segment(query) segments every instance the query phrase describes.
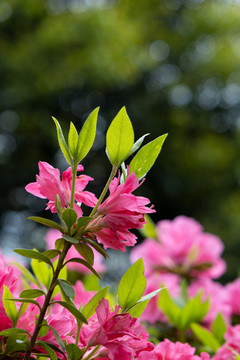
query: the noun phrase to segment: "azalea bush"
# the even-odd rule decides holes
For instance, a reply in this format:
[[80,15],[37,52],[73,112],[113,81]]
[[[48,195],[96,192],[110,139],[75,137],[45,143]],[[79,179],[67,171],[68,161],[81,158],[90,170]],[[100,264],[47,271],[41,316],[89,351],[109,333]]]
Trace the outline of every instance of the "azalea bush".
[[[215,236],[204,232],[200,224],[193,219],[181,216],[171,221],[160,221],[155,227],[149,215],[155,211],[148,198],[132,194],[141,184],[160,152],[167,135],[162,135],[142,146],[146,134],[135,142],[133,127],[124,107],[113,120],[106,134],[106,153],[112,167],[109,177],[99,197],[85,189],[90,181],[95,181],[90,176],[83,174],[84,168],[80,163],[91,149],[95,138],[98,108],[91,113],[79,133],[71,122],[67,141],[57,120],[53,118],[56,126],[59,145],[69,166],[63,173],[44,161],[38,162],[39,172],[35,181],[26,185],[26,191],[33,195],[47,200],[46,211],[55,213],[56,221],[43,217],[30,217],[29,220],[37,222],[49,228],[45,236],[46,250],[40,253],[37,249],[15,249],[16,253],[32,260],[30,269],[24,263],[16,263],[0,254],[1,279],[0,284],[0,359],[26,359],[115,360],[149,359],[156,360],[209,360],[240,359],[240,325],[237,325],[240,313],[239,297],[240,291],[240,280],[224,286],[214,280],[223,274],[227,265],[221,258],[223,247],[221,240]],[[110,288],[101,286],[101,276],[105,271],[104,258],[109,257],[107,249],[122,251],[137,244],[137,236],[133,229],[139,230],[147,238],[143,243],[134,247],[131,253],[132,264],[120,280],[116,293]],[[92,280],[95,285],[90,289],[88,285]],[[78,274],[73,281],[72,270]]]

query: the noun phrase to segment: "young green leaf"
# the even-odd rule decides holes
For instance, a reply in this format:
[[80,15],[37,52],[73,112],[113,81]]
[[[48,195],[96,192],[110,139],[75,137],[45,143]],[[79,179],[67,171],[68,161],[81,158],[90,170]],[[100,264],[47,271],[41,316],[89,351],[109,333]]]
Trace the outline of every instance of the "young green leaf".
[[65,140],[61,127],[57,120],[53,116],[52,118],[54,121],[56,126],[58,139],[59,144],[64,156],[69,164],[72,165],[72,161],[70,151]]
[[47,321],[44,319],[40,328],[39,335],[41,337],[43,337],[47,335],[49,331],[49,329]]
[[3,293],[3,297],[2,299],[4,308],[7,315],[12,322],[14,328],[18,315],[17,309],[15,303],[12,301],[8,301],[11,299],[13,299],[13,296],[10,290],[4,285]]
[[14,252],[25,257],[38,260],[38,261],[42,261],[47,264],[51,266],[52,268],[52,264],[48,257],[37,251],[25,249],[15,249]]
[[140,318],[139,317],[141,316],[145,309],[149,301],[150,300],[145,300],[147,301],[138,302],[128,310],[127,309],[127,313],[130,313],[132,317]]
[[134,133],[132,125],[130,120],[127,114],[125,107],[123,107],[118,113],[110,125],[107,132],[106,139],[106,151],[109,159],[112,165],[119,166],[129,155],[131,151],[134,144]]
[[146,279],[144,275],[144,266],[143,261],[141,258],[135,262],[127,271],[123,276],[120,281],[118,289],[118,295],[119,303],[123,311],[127,309],[132,307],[140,299],[143,294],[146,287]]
[[135,152],[141,147],[142,143],[144,140],[146,136],[151,135],[148,133],[144,135],[135,142],[130,152],[129,156],[133,154]]
[[44,225],[58,230],[61,232],[63,231],[62,227],[57,223],[51,220],[45,218],[32,216],[33,217],[28,217],[28,219]]
[[160,152],[164,142],[168,134],[164,134],[142,147],[134,157],[130,163],[130,172],[134,172],[136,175],[138,179],[140,179],[146,175],[149,170],[150,170],[157,158]]
[[110,286],[108,286],[96,293],[91,299],[84,307],[82,311],[82,313],[85,317],[87,320],[94,314],[95,310],[99,303],[106,295],[108,291],[109,287]]
[[139,229],[140,233],[144,236],[142,237],[156,239],[157,241],[158,236],[157,234],[156,227],[153,221],[149,215],[145,214],[144,216],[146,223],[143,227],[142,229]]
[[9,298],[6,300],[10,301],[25,303],[31,303],[37,306],[40,310],[41,312],[41,308],[38,302],[34,300],[25,298],[18,299],[16,298],[11,299],[13,298]]
[[74,246],[78,253],[91,265],[95,264],[94,263],[94,254],[92,249],[87,245],[83,243],[79,243],[81,244],[74,244]]
[[92,112],[87,119],[84,124],[81,130],[78,138],[77,149],[77,158],[76,156],[77,163],[81,163],[79,162],[87,155],[91,148],[95,139],[96,131],[97,118],[99,109],[99,107],[92,111]]
[[70,125],[68,137],[68,142],[69,148],[72,158],[74,158],[76,154],[77,150],[78,134],[76,129],[73,123],[71,122],[70,121]]
[[192,323],[191,326],[192,330],[197,337],[201,340],[203,344],[207,346],[214,352],[216,352],[221,345],[219,341],[217,339],[211,332],[200,325],[196,323]]
[[62,237],[63,239],[72,244],[78,244],[79,242],[80,241],[76,239],[76,238],[68,236],[69,235],[63,234]]
[[219,342],[222,344],[224,343],[224,335],[227,329],[227,327],[223,317],[221,313],[218,313],[211,326],[211,329],[213,333]]
[[39,286],[39,284],[35,277],[33,276],[29,270],[19,264],[15,262],[14,261],[14,265],[18,267],[22,272],[26,278],[26,279],[30,281],[30,283],[34,283],[35,285]]
[[35,276],[39,282],[41,284],[48,288],[51,282],[52,278],[52,273],[51,269],[46,263],[42,262],[40,262],[36,259],[32,259],[31,264],[31,266]]
[[84,216],[79,218],[78,219],[77,225],[79,227],[77,228],[84,227],[93,219],[90,217]]
[[59,304],[68,310],[76,319],[77,320],[78,320],[85,323],[85,324],[89,324],[88,323],[86,319],[81,312],[77,310],[74,306],[66,302],[62,301],[52,301],[51,304],[59,303],[57,304]]
[[66,345],[66,349],[68,356],[68,360],[78,360],[82,358],[83,353],[79,347],[73,343],[71,343]]
[[181,310],[180,309],[175,303],[170,296],[170,295],[167,289],[163,289],[158,299],[158,304],[162,310],[168,318],[171,323],[177,327]]
[[19,298],[29,298],[33,299],[43,295],[45,295],[44,291],[43,291],[39,289],[26,289],[21,292],[19,296],[21,297]]
[[72,209],[68,209],[64,210],[62,214],[62,218],[68,227],[70,229],[74,223],[75,223],[77,219],[77,215],[75,211]]

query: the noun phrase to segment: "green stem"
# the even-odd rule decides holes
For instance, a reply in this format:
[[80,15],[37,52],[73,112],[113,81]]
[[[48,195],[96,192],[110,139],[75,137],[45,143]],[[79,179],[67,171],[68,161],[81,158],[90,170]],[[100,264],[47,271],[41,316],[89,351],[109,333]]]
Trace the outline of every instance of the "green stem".
[[97,345],[88,355],[85,359],[84,357],[84,360],[90,360],[93,355],[100,349],[101,345]]
[[51,298],[56,285],[59,274],[62,268],[63,263],[65,258],[68,251],[71,246],[71,244],[67,242],[65,242],[63,250],[59,258],[56,270],[54,271],[52,280],[50,286],[46,295],[44,303],[41,309],[35,329],[31,338],[31,340],[28,348],[24,357],[24,360],[28,360],[30,358],[32,350],[33,350],[36,340],[46,313]]
[[82,326],[82,323],[78,321],[77,324],[77,331],[75,345],[78,345],[80,335],[80,331]]
[[105,186],[101,194],[97,203],[93,209],[90,215],[88,216],[92,217],[96,213],[98,208],[102,201],[105,195],[106,194],[110,184],[112,180],[116,174],[118,168],[117,166],[113,166],[109,177]]
[[72,210],[74,205],[75,192],[76,178],[77,172],[77,168],[74,164],[72,167],[72,181],[71,196],[71,201],[70,206]]

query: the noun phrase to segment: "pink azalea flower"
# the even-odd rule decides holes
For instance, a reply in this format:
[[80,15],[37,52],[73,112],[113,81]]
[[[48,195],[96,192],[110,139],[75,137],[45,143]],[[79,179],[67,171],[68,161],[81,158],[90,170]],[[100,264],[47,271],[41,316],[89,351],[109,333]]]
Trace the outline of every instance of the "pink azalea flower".
[[229,326],[226,333],[224,337],[226,341],[218,350],[216,354],[213,356],[212,360],[234,360],[236,359],[236,355],[240,356],[240,325],[235,325],[237,326]]
[[[60,238],[62,234],[57,230],[53,229],[49,229],[51,230],[48,230],[45,236],[46,246],[47,244],[47,249],[53,249],[55,244],[55,241],[59,238]],[[103,263],[103,258],[101,254],[94,249],[92,249],[94,253],[94,269],[99,273],[104,273],[106,269],[104,264]],[[80,264],[74,262],[70,262],[66,265],[68,269],[78,271],[84,274],[88,274],[92,273],[88,268]],[[70,260],[72,258],[82,258],[81,256],[74,247],[73,245],[69,250],[66,256],[66,261]]]
[[96,216],[101,217],[97,224],[98,228],[95,233],[98,241],[103,244],[104,248],[109,248],[118,249],[121,251],[125,251],[127,246],[133,246],[136,242],[136,237],[133,233],[129,232],[129,229],[141,229],[145,223],[144,214],[147,213],[152,213],[156,211],[146,206],[149,202],[148,198],[133,195],[132,192],[139,187],[139,181],[134,173],[128,174],[124,183],[119,185],[120,176],[114,178],[111,183],[109,188],[110,194],[108,198],[99,206]]
[[188,289],[189,296],[192,297],[196,295],[201,289],[202,293],[202,300],[204,301],[209,298],[210,305],[209,310],[205,317],[204,316],[203,322],[209,327],[216,317],[219,312],[223,315],[225,321],[229,324],[231,320],[231,309],[230,305],[228,301],[228,294],[225,287],[219,283],[207,278],[201,278],[191,283]]
[[[153,351],[156,357],[155,359],[158,360],[210,360],[210,356],[206,353],[202,353],[200,356],[194,355],[195,351],[195,348],[190,346],[189,344],[185,343],[186,344],[179,342],[174,343],[167,339],[164,339],[164,341],[159,343],[155,348]],[[139,360],[144,360],[140,356]]]
[[88,343],[90,346],[97,345],[102,345],[109,350],[108,356],[110,360],[116,360],[121,359],[132,360],[139,352],[144,350],[149,351],[153,349],[153,345],[148,342],[148,334],[140,324],[136,318],[132,318],[131,315],[126,313],[122,314],[118,314],[120,307],[116,306],[114,311],[111,312],[108,300],[102,298],[96,310],[99,326],[93,333],[90,338]]
[[161,221],[157,224],[158,236],[158,241],[151,239],[147,239],[140,245],[133,249],[131,256],[132,259],[143,258],[146,268],[147,276],[155,272],[174,272],[183,275],[190,276],[194,278],[204,277],[215,278],[223,274],[225,267],[225,263],[220,257],[223,250],[223,245],[220,239],[212,234],[204,233],[200,224],[193,219],[182,216],[178,216],[173,221],[165,220]]
[[[55,205],[56,195],[58,194],[60,198],[61,204],[63,208],[70,206],[71,197],[72,177],[72,172],[70,166],[62,175],[62,181],[60,178],[60,171],[49,164],[45,162],[39,162],[39,175],[36,176],[36,182],[28,184],[25,188],[28,192],[38,197],[49,200],[46,209],[50,209],[52,213],[56,212]],[[90,192],[83,191],[87,185],[89,181],[94,180],[90,177],[85,175],[81,175],[76,178],[75,196],[75,200],[78,201],[74,205],[74,209],[77,213],[79,217],[82,216],[82,211],[80,206],[78,203],[83,203],[88,206],[94,207],[97,201],[95,195]],[[83,171],[83,166],[79,165],[77,169],[79,171]]]

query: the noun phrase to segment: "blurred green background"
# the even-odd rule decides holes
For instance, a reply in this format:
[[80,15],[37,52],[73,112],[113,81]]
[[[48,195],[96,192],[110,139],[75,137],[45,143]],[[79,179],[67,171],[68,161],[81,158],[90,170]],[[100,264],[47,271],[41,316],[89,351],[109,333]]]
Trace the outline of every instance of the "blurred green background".
[[215,233],[221,237],[226,246],[224,257],[228,262],[228,278],[234,278],[239,270],[240,240],[240,62],[240,2],[232,0],[115,0],[0,0],[0,160],[1,182],[0,190],[1,236],[2,248],[6,250],[21,245],[37,246],[43,230],[26,220],[27,215],[42,213],[45,202],[28,195],[23,187],[36,178],[38,160],[43,160],[63,169],[67,166],[58,148],[52,114],[56,117],[67,132],[70,120],[80,129],[87,116],[95,107],[100,106],[98,136],[90,155],[84,162],[85,172],[97,180],[88,188],[99,195],[103,183],[111,170],[104,154],[106,129],[120,108],[125,104],[138,138],[149,131],[148,141],[168,131],[169,136],[155,165],[150,172],[139,193],[150,198],[157,211],[153,217],[154,221],[183,214],[193,217],[202,223],[206,231]]

